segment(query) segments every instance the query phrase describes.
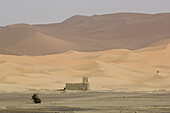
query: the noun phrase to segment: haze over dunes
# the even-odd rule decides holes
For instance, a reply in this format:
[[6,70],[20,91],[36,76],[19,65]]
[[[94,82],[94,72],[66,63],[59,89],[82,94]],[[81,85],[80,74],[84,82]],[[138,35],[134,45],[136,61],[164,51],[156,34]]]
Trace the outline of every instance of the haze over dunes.
[[4,27],[0,28],[0,54],[23,55],[44,55],[60,53],[65,52],[69,50],[74,50],[82,52],[98,51],[102,50],[115,49],[129,49],[133,50],[145,47],[151,44],[156,41],[166,39],[170,37],[170,13],[158,14],[149,14],[127,13],[116,13],[118,14],[97,15],[89,16],[91,17],[85,16],[79,16],[81,15],[74,16],[66,20],[61,23],[48,24],[44,25],[31,25],[23,24],[11,25]]

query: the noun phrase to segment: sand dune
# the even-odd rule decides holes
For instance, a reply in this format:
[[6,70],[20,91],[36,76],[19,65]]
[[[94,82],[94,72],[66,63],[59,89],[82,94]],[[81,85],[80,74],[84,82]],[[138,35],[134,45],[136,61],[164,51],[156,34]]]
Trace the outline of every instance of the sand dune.
[[[169,66],[170,58],[170,44],[168,44],[163,48],[160,46],[143,48],[139,50],[134,50],[118,49],[102,51],[94,52],[80,52],[72,50],[59,54],[40,56],[20,56],[4,55],[0,55],[0,73],[1,77],[0,80],[1,84],[0,91],[23,91],[33,89],[52,89],[63,88],[67,82],[81,82],[81,78],[84,76],[88,76],[90,81],[90,85],[92,90],[120,90],[120,89],[128,91],[139,91],[161,89],[165,89],[169,90],[170,88],[169,79],[170,81],[170,64]],[[158,69],[160,72],[158,75],[156,72]]]
[[[89,77],[90,81],[91,90],[124,90],[128,91],[164,89],[170,90],[170,83],[169,85],[170,76],[170,14],[157,14],[153,15],[149,14],[125,13],[116,14],[85,16],[74,16],[60,23],[43,25],[36,25],[20,24],[1,27],[0,32],[0,91],[11,91],[9,92],[25,91],[47,89],[56,89],[65,87],[65,83],[70,82],[81,82],[82,77],[85,76]],[[156,73],[159,69],[160,73]]]
[[143,48],[151,44],[160,40],[167,39],[170,37],[170,13],[156,14],[152,15],[152,14],[125,13],[124,13],[116,13],[118,14],[97,15],[89,16],[85,16],[77,15],[70,18],[60,23],[49,24],[41,25],[34,25],[22,24],[10,25],[5,27],[1,27],[0,32],[0,54],[23,55],[46,55],[60,53],[65,52],[69,50],[74,50],[82,52],[91,52],[104,50],[115,49],[129,49],[131,50]]

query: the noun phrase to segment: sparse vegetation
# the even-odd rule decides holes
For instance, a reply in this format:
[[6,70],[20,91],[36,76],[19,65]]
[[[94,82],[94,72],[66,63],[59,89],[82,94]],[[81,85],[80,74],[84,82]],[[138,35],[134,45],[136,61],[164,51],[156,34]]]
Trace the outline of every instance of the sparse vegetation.
[[36,103],[41,103],[41,99],[38,97],[38,93],[34,93],[32,97],[33,102]]

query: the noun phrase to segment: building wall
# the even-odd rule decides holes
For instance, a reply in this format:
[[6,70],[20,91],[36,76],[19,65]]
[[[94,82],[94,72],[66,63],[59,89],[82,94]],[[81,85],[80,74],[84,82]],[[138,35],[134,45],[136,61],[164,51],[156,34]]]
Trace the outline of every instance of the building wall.
[[83,84],[88,83],[88,77],[83,77],[83,79],[82,83],[85,83]]
[[80,90],[85,91],[89,90],[89,83],[66,83],[66,89],[69,90]]

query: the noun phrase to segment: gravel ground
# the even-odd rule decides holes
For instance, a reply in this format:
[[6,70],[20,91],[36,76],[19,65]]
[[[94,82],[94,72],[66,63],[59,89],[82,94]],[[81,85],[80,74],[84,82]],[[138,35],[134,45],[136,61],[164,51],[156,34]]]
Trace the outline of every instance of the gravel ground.
[[33,104],[31,100],[32,93],[0,93],[0,113],[170,113],[170,92],[158,93],[134,92],[122,92],[100,91],[90,91],[88,92],[65,92],[67,93],[62,92],[50,93],[46,94],[44,93],[40,93],[39,96],[42,100],[42,104]]

